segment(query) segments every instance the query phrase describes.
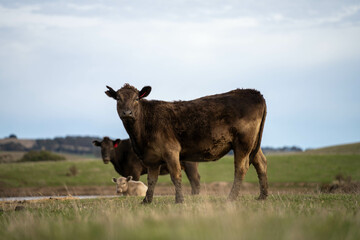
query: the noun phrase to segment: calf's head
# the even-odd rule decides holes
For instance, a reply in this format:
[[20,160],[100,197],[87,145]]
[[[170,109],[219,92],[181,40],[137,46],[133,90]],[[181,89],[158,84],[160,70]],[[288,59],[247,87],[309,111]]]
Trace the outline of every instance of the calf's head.
[[107,137],[104,137],[102,141],[101,142],[97,141],[98,140],[93,141],[93,145],[101,148],[101,155],[104,163],[107,164],[108,164],[110,160],[115,158],[115,147],[116,149],[121,141],[120,139],[117,139],[114,141]]
[[112,178],[112,180],[115,184],[116,182],[116,190],[117,194],[124,193],[122,192],[127,192],[128,190],[128,183],[131,179],[132,181],[132,176],[128,176],[127,178],[123,177],[119,177],[118,179],[114,178]]
[[117,109],[119,117],[124,121],[134,121],[138,118],[140,111],[140,101],[144,98],[149,95],[151,91],[151,87],[147,86],[143,87],[140,91],[134,87],[126,83],[122,88],[115,92],[111,87],[107,86],[108,90],[104,93],[117,101]]

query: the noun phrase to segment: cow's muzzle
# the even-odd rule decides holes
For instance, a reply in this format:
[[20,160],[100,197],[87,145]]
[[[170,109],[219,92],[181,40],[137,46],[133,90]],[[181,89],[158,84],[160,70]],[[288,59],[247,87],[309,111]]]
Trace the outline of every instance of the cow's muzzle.
[[120,118],[123,120],[128,120],[132,119],[130,120],[135,120],[133,113],[131,110],[124,110],[120,112]]
[[133,115],[132,111],[130,110],[123,110],[121,113],[122,117],[132,117]]
[[110,161],[110,157],[108,156],[103,156],[103,162],[104,164],[108,164]]

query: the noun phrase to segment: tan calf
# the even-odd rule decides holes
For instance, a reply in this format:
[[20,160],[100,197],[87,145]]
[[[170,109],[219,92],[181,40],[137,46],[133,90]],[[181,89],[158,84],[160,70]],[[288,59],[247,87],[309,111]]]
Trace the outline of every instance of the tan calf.
[[124,177],[119,177],[118,179],[114,178],[112,178],[112,180],[115,184],[116,182],[116,190],[117,194],[121,194],[124,196],[145,196],[148,188],[143,182],[139,181],[134,181],[132,180],[132,176],[130,176],[126,178]]

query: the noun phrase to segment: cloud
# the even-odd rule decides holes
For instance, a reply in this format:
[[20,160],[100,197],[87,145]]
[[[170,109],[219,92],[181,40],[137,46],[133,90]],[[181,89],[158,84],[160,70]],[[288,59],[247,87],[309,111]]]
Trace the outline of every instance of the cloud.
[[[209,68],[214,72],[221,72],[224,78],[241,75],[249,79],[249,73],[256,72],[260,69],[264,71],[271,69],[305,69],[309,67],[321,66],[333,62],[357,58],[360,54],[360,47],[357,43],[360,39],[359,26],[355,25],[340,27],[322,27],[317,24],[326,23],[322,15],[307,21],[299,21],[289,27],[291,20],[281,13],[268,13],[272,18],[255,16],[215,17],[202,21],[175,21],[167,19],[119,19],[111,15],[99,15],[95,17],[74,14],[46,14],[44,6],[34,5],[15,8],[0,7],[0,25],[5,29],[11,28],[13,33],[7,35],[1,40],[0,67],[8,72],[16,65],[33,73],[42,64],[48,66],[46,71],[55,71],[62,65],[66,72],[73,71],[77,74],[90,66],[112,72],[120,71],[129,73],[135,69],[146,69],[166,78],[172,72],[180,78],[186,72],[206,74]],[[340,8],[334,16],[343,16],[339,20],[356,13],[360,10],[356,7]],[[70,7],[84,11],[90,11],[98,5],[70,5]],[[134,77],[144,77],[139,73],[130,73]],[[227,7],[226,12],[233,11],[234,7]],[[207,12],[211,16],[221,14]],[[12,74],[18,74],[15,68]],[[75,64],[78,69],[71,69]]]
[[[11,35],[3,37],[0,56],[27,64],[38,56],[51,54],[59,58],[63,55],[67,58],[77,55],[87,58],[95,55],[101,59],[122,61],[126,58],[129,63],[137,62],[140,67],[151,62],[156,65],[165,62],[171,62],[189,68],[193,66],[200,69],[213,66],[221,71],[241,72],[261,68],[281,68],[285,67],[298,68],[325,64],[343,59],[351,59],[357,57],[360,51],[357,41],[360,37],[359,27],[355,25],[348,25],[341,27],[321,27],[326,23],[345,21],[349,16],[353,16],[359,12],[360,6],[343,7],[329,16],[319,14],[309,19],[291,18],[282,13],[268,13],[264,16],[243,16],[223,17],[221,13],[228,14],[235,9],[230,5],[216,9],[211,7],[205,14],[211,17],[203,21],[176,21],[161,18],[157,19],[123,19],[113,15],[102,14],[95,17],[86,15],[68,14],[46,14],[46,7],[39,5],[28,5],[15,8],[8,8],[0,6],[0,27],[17,31],[17,38]],[[95,9],[101,9],[108,10],[108,6],[96,4],[69,4],[65,6],[81,11],[91,11]],[[133,11],[140,11],[132,5]],[[198,7],[194,12],[200,12]]]
[[75,10],[87,12],[89,11],[100,10],[104,10],[108,11],[112,9],[111,7],[108,7],[102,4],[78,4],[70,3],[65,5],[71,9],[75,9]]
[[18,8],[7,8],[0,5],[0,27],[11,28],[45,28],[52,27],[72,29],[75,28],[92,27],[99,26],[99,19],[92,17],[92,18],[72,16],[62,15],[49,15],[38,12],[42,9],[40,5],[34,5],[22,6]]
[[[18,119],[39,119],[45,117],[55,121],[58,116],[69,123],[72,117],[85,126],[86,120],[106,125],[108,120],[99,120],[111,113],[115,120],[110,124],[114,125],[119,122],[113,107],[103,93],[105,84],[116,88],[128,81],[139,88],[148,84],[153,86],[152,99],[184,100],[241,87],[259,88],[264,94],[269,104],[268,126],[275,133],[280,131],[279,126],[286,124],[295,131],[309,114],[315,114],[318,119],[329,117],[334,112],[349,113],[341,106],[346,105],[354,108],[358,105],[357,96],[350,100],[346,96],[354,92],[358,74],[356,67],[360,60],[360,43],[359,6],[341,2],[319,3],[300,1],[289,4],[283,1],[262,2],[236,1],[217,2],[209,0],[192,2],[168,2],[156,1],[151,4],[137,4],[131,1],[111,4],[88,1],[81,3],[47,2],[30,5],[19,3],[12,6],[0,5],[0,90],[2,98],[12,100],[0,102],[2,113]],[[331,96],[337,95],[345,89],[340,98],[332,101]],[[334,116],[333,123],[342,121]],[[330,101],[328,107],[321,107]],[[352,118],[359,117],[357,112]]]

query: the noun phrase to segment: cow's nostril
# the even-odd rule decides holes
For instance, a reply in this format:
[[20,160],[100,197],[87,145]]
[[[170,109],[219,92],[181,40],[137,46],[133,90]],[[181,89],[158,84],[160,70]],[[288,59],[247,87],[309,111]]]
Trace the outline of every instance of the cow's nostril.
[[124,116],[132,116],[132,111],[130,110],[127,110],[123,111]]

